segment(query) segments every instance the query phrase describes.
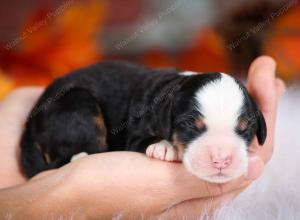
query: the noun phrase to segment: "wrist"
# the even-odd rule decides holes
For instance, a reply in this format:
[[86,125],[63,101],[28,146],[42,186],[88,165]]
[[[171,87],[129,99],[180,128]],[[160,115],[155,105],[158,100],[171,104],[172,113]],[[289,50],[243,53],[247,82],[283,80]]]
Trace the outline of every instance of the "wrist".
[[72,206],[72,191],[67,188],[67,182],[63,173],[59,172],[54,172],[49,175],[45,176],[35,180],[30,181],[23,187],[27,187],[26,191],[31,190],[31,196],[26,208],[24,208],[24,212],[19,212],[21,220],[24,215],[30,217],[30,219],[52,218],[56,219],[62,216],[68,217],[73,211]]
[[[139,176],[135,171],[140,169],[124,169],[125,164],[124,159],[119,159],[118,152],[113,155],[107,154],[90,156],[74,162],[72,171],[70,173],[67,185],[73,196],[73,204],[75,209],[80,207],[80,210],[85,211],[85,218],[91,218],[100,217],[106,219],[110,219],[116,216],[122,215],[125,218],[139,218],[141,215],[146,216],[156,213],[159,208],[153,208],[155,202],[159,207],[159,200],[164,200],[162,199],[155,198],[155,192],[150,191],[152,183],[141,181],[135,177]],[[120,163],[112,163],[112,161],[117,161]]]
[[80,217],[88,219],[100,218],[107,219],[111,219],[116,211],[117,201],[114,202],[112,198],[109,194],[113,188],[112,185],[110,189],[106,188],[108,182],[103,173],[101,168],[94,169],[89,162],[90,158],[86,158],[73,162],[66,166],[61,169],[68,169],[67,170],[67,176],[65,176],[63,182],[56,190],[52,195],[54,197],[58,196],[62,196],[64,210],[61,210],[61,213],[70,213],[77,213],[72,215],[75,217]]

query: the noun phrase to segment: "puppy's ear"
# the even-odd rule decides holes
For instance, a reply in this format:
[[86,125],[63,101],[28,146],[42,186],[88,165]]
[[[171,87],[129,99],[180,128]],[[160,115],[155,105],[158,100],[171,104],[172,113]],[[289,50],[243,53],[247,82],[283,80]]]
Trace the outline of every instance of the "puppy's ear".
[[267,129],[265,120],[263,115],[261,111],[257,108],[255,114],[256,120],[257,122],[257,126],[256,135],[258,139],[259,144],[262,145],[264,144],[267,136]]
[[259,109],[256,103],[252,97],[250,96],[249,95],[254,111],[255,111],[254,114],[257,126],[256,133],[257,138],[260,145],[263,145],[265,142],[267,135],[267,128],[266,124],[265,119],[262,113]]

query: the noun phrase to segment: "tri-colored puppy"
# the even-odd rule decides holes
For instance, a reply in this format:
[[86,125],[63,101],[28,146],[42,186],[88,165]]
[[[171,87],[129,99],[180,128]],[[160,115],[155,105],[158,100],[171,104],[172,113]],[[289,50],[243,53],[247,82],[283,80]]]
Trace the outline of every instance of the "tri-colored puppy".
[[223,73],[211,73],[201,74],[173,69],[155,69],[124,62],[114,62],[103,62],[77,71],[57,80],[48,87],[37,103],[28,119],[21,142],[22,154],[22,162],[26,175],[30,177],[44,170],[59,167],[69,162],[73,156],[83,152],[90,154],[111,151],[133,151],[145,153],[150,157],[167,161],[182,161],[187,170],[194,175],[206,181],[221,183],[229,181],[242,175],[246,172],[248,159],[247,154],[249,144],[256,135],[261,146],[266,138],[266,127],[264,118],[244,86],[238,81],[230,76]]

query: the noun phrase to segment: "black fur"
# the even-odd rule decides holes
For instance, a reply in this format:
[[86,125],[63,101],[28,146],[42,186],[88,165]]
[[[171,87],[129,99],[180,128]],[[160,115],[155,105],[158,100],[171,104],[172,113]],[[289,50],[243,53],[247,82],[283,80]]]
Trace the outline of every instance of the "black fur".
[[[174,142],[174,133],[181,143],[186,144],[205,131],[205,127],[198,129],[193,122],[196,118],[201,117],[201,113],[195,111],[194,100],[193,96],[196,90],[208,83],[219,78],[220,73],[214,73],[195,75],[188,77],[178,75],[178,69],[153,69],[124,62],[110,62],[103,62],[75,72],[57,80],[51,84],[40,98],[28,119],[21,142],[21,157],[24,170],[27,176],[31,177],[44,170],[56,168],[68,163],[73,155],[81,152],[94,153],[123,150],[145,152],[148,145],[163,139]],[[255,114],[256,120],[247,134],[239,134],[250,142],[256,133],[261,144],[265,141],[266,131],[262,115]],[[245,89],[246,98],[247,97],[244,114],[251,115],[255,112],[259,112],[254,102],[252,103]]]

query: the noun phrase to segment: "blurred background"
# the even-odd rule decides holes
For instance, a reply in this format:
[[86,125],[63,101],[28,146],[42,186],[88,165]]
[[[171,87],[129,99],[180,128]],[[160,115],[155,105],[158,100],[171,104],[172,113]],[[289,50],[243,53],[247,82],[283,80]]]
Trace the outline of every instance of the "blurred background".
[[300,81],[300,5],[297,0],[270,0],[266,1],[256,0],[247,1],[241,0],[142,0],[36,0],[27,1],[11,0],[1,1],[0,14],[0,99],[13,89],[17,87],[29,85],[47,85],[54,79],[76,69],[102,60],[113,59],[123,59],[155,67],[163,67],[174,66],[178,68],[199,71],[219,71],[232,73],[240,77],[245,77],[249,65],[254,58],[262,54],[272,55],[278,63],[278,75],[289,83]]

